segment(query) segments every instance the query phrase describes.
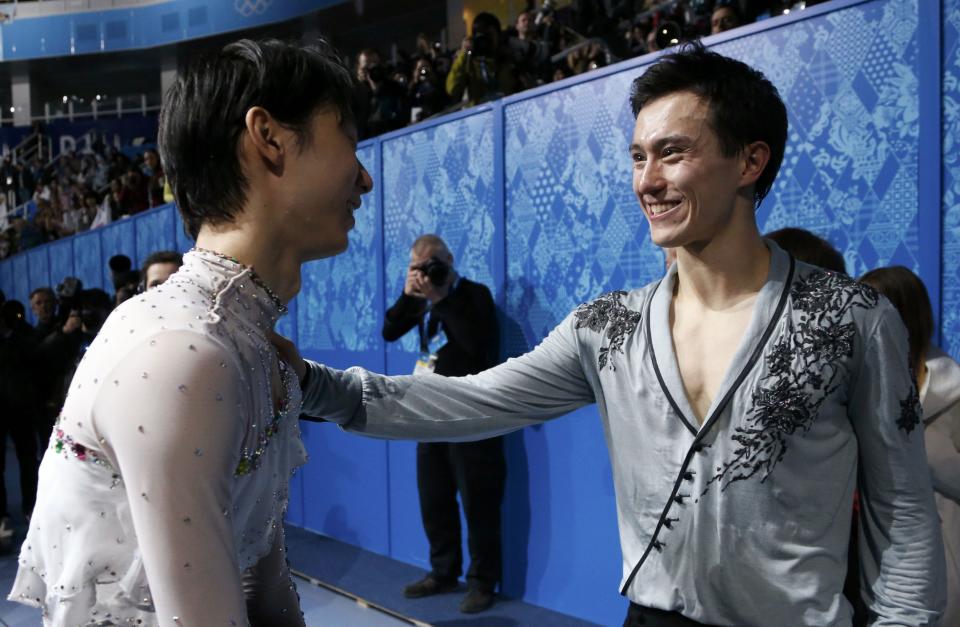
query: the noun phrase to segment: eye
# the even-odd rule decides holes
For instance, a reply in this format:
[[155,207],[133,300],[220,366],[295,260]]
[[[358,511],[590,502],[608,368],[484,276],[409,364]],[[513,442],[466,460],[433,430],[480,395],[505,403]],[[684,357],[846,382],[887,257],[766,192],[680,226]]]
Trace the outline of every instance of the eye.
[[642,163],[646,161],[646,158],[644,154],[636,152],[631,155],[632,161],[635,163]]

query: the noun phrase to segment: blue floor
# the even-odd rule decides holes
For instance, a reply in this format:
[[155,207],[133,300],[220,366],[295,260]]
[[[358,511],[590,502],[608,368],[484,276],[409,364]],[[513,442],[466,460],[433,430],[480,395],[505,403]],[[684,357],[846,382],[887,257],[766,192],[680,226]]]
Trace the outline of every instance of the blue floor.
[[[288,554],[308,626],[341,627],[390,627],[402,625],[445,627],[473,626],[494,627],[546,626],[553,627],[591,627],[591,623],[511,599],[499,598],[493,608],[479,615],[466,615],[459,612],[459,603],[466,591],[462,584],[458,591],[417,600],[405,599],[402,594],[403,585],[420,579],[426,572],[418,568],[296,527],[287,526]],[[0,627],[36,627],[41,625],[40,610],[7,601],[5,597],[12,586],[17,571],[17,557],[26,529],[20,508],[15,454],[11,446],[7,451],[5,476],[8,489],[9,508],[16,531],[11,551],[0,555]]]

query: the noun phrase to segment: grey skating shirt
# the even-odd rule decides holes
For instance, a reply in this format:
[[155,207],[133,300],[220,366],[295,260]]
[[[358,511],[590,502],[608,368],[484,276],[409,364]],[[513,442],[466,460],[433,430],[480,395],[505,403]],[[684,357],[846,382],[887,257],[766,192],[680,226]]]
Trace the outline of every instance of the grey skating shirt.
[[533,351],[480,374],[460,378],[399,376],[390,378],[356,368],[340,372],[311,362],[304,397],[304,412],[338,422],[346,430],[384,438],[451,441],[502,434],[559,416],[585,404],[597,402],[612,462],[623,560],[622,590],[635,603],[681,613],[710,625],[850,625],[851,607],[842,595],[854,491],[860,488],[860,557],[864,593],[878,625],[934,625],[945,603],[943,551],[925,453],[918,395],[909,374],[906,333],[895,309],[874,291],[843,276],[797,262],[770,242],[772,257],[768,280],[758,296],[751,321],[704,423],[700,427],[686,398],[673,349],[668,318],[677,264],[663,280],[635,291],[608,293],[574,311]]

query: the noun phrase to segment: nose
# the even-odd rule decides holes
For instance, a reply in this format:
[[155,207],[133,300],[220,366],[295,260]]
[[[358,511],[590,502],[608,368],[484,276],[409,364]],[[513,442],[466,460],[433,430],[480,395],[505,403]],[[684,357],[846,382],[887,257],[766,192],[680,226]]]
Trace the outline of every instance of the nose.
[[369,193],[373,188],[373,183],[372,178],[358,157],[357,161],[359,168],[357,180],[357,184],[361,191],[361,194]]
[[659,162],[653,158],[645,162],[642,168],[635,169],[634,174],[634,183],[635,191],[638,197],[648,194],[655,194],[664,187],[661,168]]

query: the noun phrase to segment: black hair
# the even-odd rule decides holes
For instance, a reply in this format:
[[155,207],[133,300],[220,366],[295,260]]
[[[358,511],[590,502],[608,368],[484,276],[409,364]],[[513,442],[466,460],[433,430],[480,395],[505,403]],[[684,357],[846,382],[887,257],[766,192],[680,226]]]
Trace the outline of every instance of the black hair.
[[498,33],[502,30],[500,21],[494,14],[487,12],[481,12],[475,16],[471,26],[471,34],[475,35],[478,28],[482,28],[489,27],[495,29]]
[[47,294],[56,301],[56,295],[54,291],[51,287],[47,286],[42,286],[44,287],[39,287],[32,290],[29,295],[29,299],[32,300],[35,295],[39,294]]
[[183,265],[183,261],[182,256],[179,252],[166,250],[152,252],[142,264],[141,274],[145,279],[148,268],[154,264],[165,263],[172,263],[179,267]]
[[828,241],[807,230],[798,228],[788,227],[768,233],[764,236],[776,242],[779,246],[799,260],[835,272],[846,274],[845,261],[841,253],[834,248]]
[[744,63],[707,50],[700,42],[696,41],[684,45],[676,52],[664,56],[633,82],[630,99],[634,117],[651,101],[679,92],[690,92],[706,101],[710,109],[710,123],[719,140],[722,153],[728,157],[738,155],[750,142],[764,141],[770,147],[770,159],[755,184],[754,195],[757,207],[769,192],[782,161],[787,137],[788,122],[786,108],[776,88],[763,74]]
[[238,143],[245,129],[245,115],[254,106],[263,107],[283,126],[294,131],[301,143],[309,139],[309,120],[315,112],[326,106],[334,106],[345,121],[353,120],[354,79],[341,59],[325,41],[304,45],[271,39],[256,41],[244,39],[228,45],[218,52],[198,59],[177,79],[164,96],[159,125],[159,144],[161,159],[188,232],[195,239],[203,223],[220,224],[232,221],[244,203],[248,182],[243,172],[238,151]]

